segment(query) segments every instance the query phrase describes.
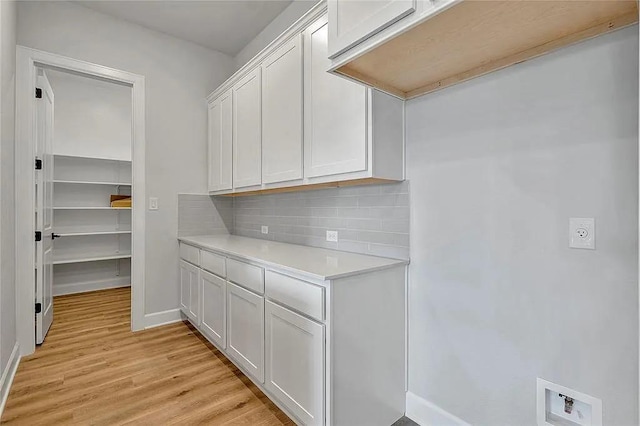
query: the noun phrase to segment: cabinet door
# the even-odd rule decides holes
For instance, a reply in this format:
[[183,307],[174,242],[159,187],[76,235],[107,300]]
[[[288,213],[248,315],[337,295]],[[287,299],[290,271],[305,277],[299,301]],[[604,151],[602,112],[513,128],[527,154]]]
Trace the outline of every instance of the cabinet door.
[[302,125],[303,115],[303,72],[302,49],[302,34],[296,36],[269,56],[262,65],[262,183],[272,183],[298,179],[302,179],[302,155],[303,133]]
[[180,271],[180,306],[183,313],[193,322],[197,324],[199,315],[199,300],[198,281],[199,269],[195,266],[185,261],[181,260],[179,265]]
[[207,272],[201,270],[200,278],[202,301],[201,316],[201,328],[203,332],[223,349],[226,347],[226,282],[225,280]]
[[231,90],[209,103],[208,120],[209,124],[208,147],[208,166],[209,176],[208,187],[209,191],[213,191],[228,190],[232,189],[232,97]]
[[264,382],[264,298],[231,283],[227,281],[227,353],[251,375],[260,382]]
[[367,169],[367,91],[365,87],[327,72],[330,62],[327,58],[327,19],[323,17],[310,26],[304,33],[305,89],[305,124],[304,128],[305,138],[305,177],[314,177],[361,171]]
[[347,49],[373,35],[416,10],[416,0],[328,0],[329,28],[329,57],[333,58]]
[[271,392],[306,425],[322,425],[324,418],[324,326],[269,301],[265,301],[266,329],[266,377],[265,386]]
[[237,83],[233,88],[233,182],[234,188],[238,188],[257,185],[261,184],[261,83],[260,76],[262,68],[258,67]]
[[189,315],[195,325],[200,326],[200,291],[199,274],[200,270],[198,268],[194,268],[194,270],[190,272],[190,290]]

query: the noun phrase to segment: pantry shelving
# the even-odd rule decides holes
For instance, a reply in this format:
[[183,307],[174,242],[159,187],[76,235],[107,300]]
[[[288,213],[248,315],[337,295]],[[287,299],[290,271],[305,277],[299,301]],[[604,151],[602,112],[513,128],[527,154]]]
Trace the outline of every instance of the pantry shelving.
[[92,185],[96,185],[119,186],[131,186],[131,183],[119,182],[109,182],[87,181],[83,181],[63,180],[54,180],[54,184],[75,184]]
[[59,206],[52,208],[55,210],[131,210],[131,207],[120,207],[100,206]]
[[59,232],[57,235],[60,237],[78,237],[82,236],[101,235],[112,235],[127,234],[131,234],[131,230],[115,230],[113,231],[105,231],[83,232]]
[[63,258],[58,259],[54,258],[53,265],[77,263],[90,262],[112,260],[127,259],[131,259],[131,253],[122,253],[124,254],[119,254],[100,256],[96,256],[79,258],[75,257],[67,259]]
[[92,290],[96,288],[96,283],[110,287],[130,284],[131,258],[131,207],[111,207],[109,198],[113,195],[131,195],[131,161],[125,160],[65,155],[54,155],[54,214],[53,227],[55,236],[53,253],[54,275],[54,294],[61,294],[82,291],[83,286]]

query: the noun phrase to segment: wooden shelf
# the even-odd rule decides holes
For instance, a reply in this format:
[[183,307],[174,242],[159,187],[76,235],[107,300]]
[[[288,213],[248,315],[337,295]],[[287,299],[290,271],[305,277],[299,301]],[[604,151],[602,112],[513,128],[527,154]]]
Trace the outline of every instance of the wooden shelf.
[[84,181],[61,180],[55,180],[52,182],[59,184],[73,184],[96,185],[119,186],[130,186],[133,184],[129,183],[109,182]]
[[[407,26],[407,30],[396,36],[381,40],[369,50],[363,49],[361,55],[341,60],[337,58],[332,67],[334,71],[404,99],[409,99],[501,69],[547,53],[564,46],[634,24],[638,19],[638,6],[635,0],[580,1],[570,0],[541,1],[531,0],[470,1],[466,0],[444,9],[426,13]],[[358,51],[357,45],[351,50]]]
[[116,230],[112,231],[90,231],[84,232],[80,231],[76,232],[60,232],[56,234],[62,237],[74,237],[83,236],[106,235],[112,235],[131,234],[131,230]]
[[86,206],[70,206],[68,207],[53,207],[54,210],[131,210],[131,207],[104,207],[100,206],[96,207]]
[[116,254],[97,256],[82,257],[68,258],[64,258],[54,259],[53,264],[56,265],[78,263],[92,262],[99,261],[114,260],[131,258],[132,257],[131,253],[124,253],[120,254]]

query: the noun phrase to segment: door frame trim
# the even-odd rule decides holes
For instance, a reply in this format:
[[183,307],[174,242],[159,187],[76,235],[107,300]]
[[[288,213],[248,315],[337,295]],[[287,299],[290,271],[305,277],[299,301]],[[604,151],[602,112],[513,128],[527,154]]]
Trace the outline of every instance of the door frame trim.
[[35,103],[36,67],[56,69],[126,85],[132,87],[132,195],[137,201],[132,208],[132,257],[132,276],[131,325],[132,331],[145,329],[145,198],[145,77],[140,75],[17,45],[16,52],[16,107],[15,170],[16,254],[16,300],[17,338],[22,356],[35,352],[35,288],[34,281],[35,253],[34,239],[35,225],[33,218],[35,207],[35,172],[33,164],[35,156],[34,128],[35,124]]

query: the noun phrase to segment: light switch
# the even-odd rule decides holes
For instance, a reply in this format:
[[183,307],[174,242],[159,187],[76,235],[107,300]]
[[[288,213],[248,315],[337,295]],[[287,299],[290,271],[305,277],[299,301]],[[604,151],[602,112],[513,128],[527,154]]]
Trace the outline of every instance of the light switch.
[[261,233],[264,234],[268,234],[268,226],[262,225],[261,228]]
[[149,200],[149,210],[158,210],[158,198],[156,197],[150,197]]
[[569,245],[571,248],[588,249],[595,249],[595,222],[594,218],[570,218],[569,229]]

